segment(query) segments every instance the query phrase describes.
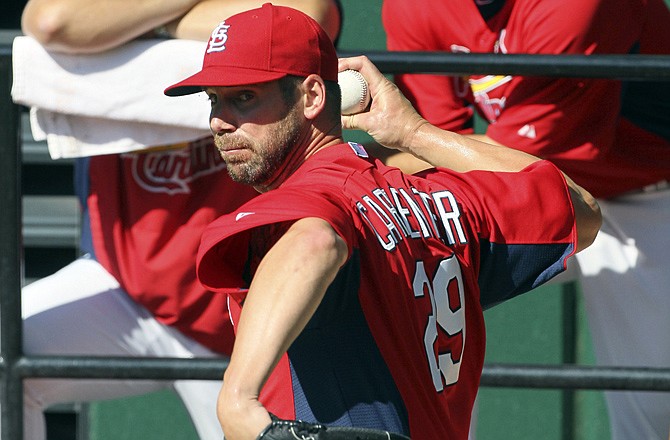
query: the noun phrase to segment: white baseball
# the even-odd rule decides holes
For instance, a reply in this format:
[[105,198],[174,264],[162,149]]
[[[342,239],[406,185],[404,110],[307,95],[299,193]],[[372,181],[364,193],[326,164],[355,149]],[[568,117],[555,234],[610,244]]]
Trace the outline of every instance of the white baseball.
[[341,91],[342,98],[341,107],[341,115],[350,115],[362,112],[366,109],[370,102],[370,96],[367,83],[363,76],[360,72],[350,69],[338,72],[338,81]]

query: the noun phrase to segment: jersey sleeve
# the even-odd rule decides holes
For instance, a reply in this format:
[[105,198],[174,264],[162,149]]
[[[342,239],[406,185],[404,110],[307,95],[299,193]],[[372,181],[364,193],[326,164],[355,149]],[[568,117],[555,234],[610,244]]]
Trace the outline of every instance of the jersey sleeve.
[[[347,242],[350,255],[354,246],[355,234],[347,219],[350,215],[336,204],[336,200],[317,191],[273,190],[270,198],[267,193],[260,195],[234,212],[219,218],[208,227],[203,234],[196,262],[198,278],[203,285],[211,291],[228,294],[234,297],[240,297],[246,294],[251,277],[250,249],[252,245],[252,232],[257,228],[270,225],[279,225],[293,222],[301,218],[316,217],[327,221],[340,236]],[[268,240],[275,240],[279,237],[270,236]]]
[[[480,302],[487,308],[537,287],[566,269],[566,260],[574,253],[577,239],[574,212],[566,182],[561,172],[548,161],[539,161],[518,173],[498,173],[477,171],[461,174],[448,173],[450,179],[460,179],[455,192],[458,200],[466,206],[462,209],[470,215],[478,236],[479,267],[478,280],[481,289]],[[441,179],[443,170],[430,174],[428,179]]]

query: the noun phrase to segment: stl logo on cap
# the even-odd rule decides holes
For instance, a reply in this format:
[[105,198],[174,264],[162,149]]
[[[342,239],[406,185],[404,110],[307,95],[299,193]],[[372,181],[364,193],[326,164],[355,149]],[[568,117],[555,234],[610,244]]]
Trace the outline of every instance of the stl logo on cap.
[[207,51],[207,53],[218,52],[225,50],[225,43],[227,42],[228,36],[227,32],[231,25],[227,25],[224,20],[214,29],[211,35]]

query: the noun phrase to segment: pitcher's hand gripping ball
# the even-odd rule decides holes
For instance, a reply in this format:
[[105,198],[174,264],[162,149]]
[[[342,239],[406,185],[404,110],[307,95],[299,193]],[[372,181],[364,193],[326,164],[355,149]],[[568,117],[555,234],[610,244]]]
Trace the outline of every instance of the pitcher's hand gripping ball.
[[338,73],[338,83],[340,86],[342,96],[341,111],[341,115],[350,115],[362,112],[367,108],[370,102],[370,96],[367,83],[362,74],[357,71],[351,69],[347,69]]
[[261,433],[256,440],[410,440],[408,437],[381,430],[347,427],[327,427],[323,425],[294,420],[283,420],[271,415],[272,421]]

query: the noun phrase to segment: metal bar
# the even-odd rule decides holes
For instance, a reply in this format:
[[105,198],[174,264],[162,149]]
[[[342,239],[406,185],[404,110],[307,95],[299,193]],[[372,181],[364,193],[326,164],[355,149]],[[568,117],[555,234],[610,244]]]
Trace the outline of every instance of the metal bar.
[[185,359],[177,358],[143,358],[121,357],[92,357],[46,356],[22,357],[16,364],[16,371],[23,377],[86,378],[139,379],[150,379],[169,380],[178,379],[201,380],[221,380],[224,372],[228,365],[228,359],[212,358]]
[[0,399],[1,410],[0,421],[0,439],[5,440],[21,440],[23,436],[22,423],[23,393],[22,380],[13,367],[15,361],[22,355],[22,335],[20,294],[21,286],[21,189],[20,184],[21,156],[19,136],[19,108],[13,104],[11,97],[12,74],[11,51],[0,47],[0,350],[3,367],[2,371]]
[[670,368],[603,367],[599,366],[551,365],[552,366],[512,364],[488,364],[484,368],[481,385],[491,387],[514,387],[537,388],[610,390],[670,391]]
[[[488,74],[533,75],[564,77],[605,78],[636,80],[670,80],[670,55],[642,55],[630,54],[608,55],[603,54],[589,55],[498,54],[484,53],[457,53],[434,51],[413,51],[409,52],[387,51],[347,51],[338,52],[341,57],[367,55],[382,72],[387,74],[404,73],[427,73],[456,75],[473,74]],[[0,51],[11,54],[11,45],[0,45]]]
[[[20,377],[99,378],[126,379],[167,379],[220,380],[228,364],[228,359],[216,359],[142,358],[42,356],[40,357],[22,357],[16,364],[15,368]],[[482,386],[572,389],[595,389],[665,391],[670,391],[670,368],[599,367],[595,366],[555,365],[488,364],[483,367]]]
[[481,74],[498,74],[587,78],[606,78],[634,80],[670,80],[670,55],[565,55],[513,54],[498,55],[486,53],[417,52],[371,51],[360,52],[342,51],[339,56],[367,55],[381,72],[388,74],[411,73],[445,74],[454,75]]
[[[577,361],[577,306],[577,290],[575,282],[569,282],[561,285],[562,307],[562,319],[563,325],[562,338],[562,357],[561,362],[564,364],[575,364]],[[564,440],[570,440],[574,439],[576,435],[575,418],[575,402],[576,394],[574,389],[565,389],[561,395],[562,419],[561,428],[561,438]]]

